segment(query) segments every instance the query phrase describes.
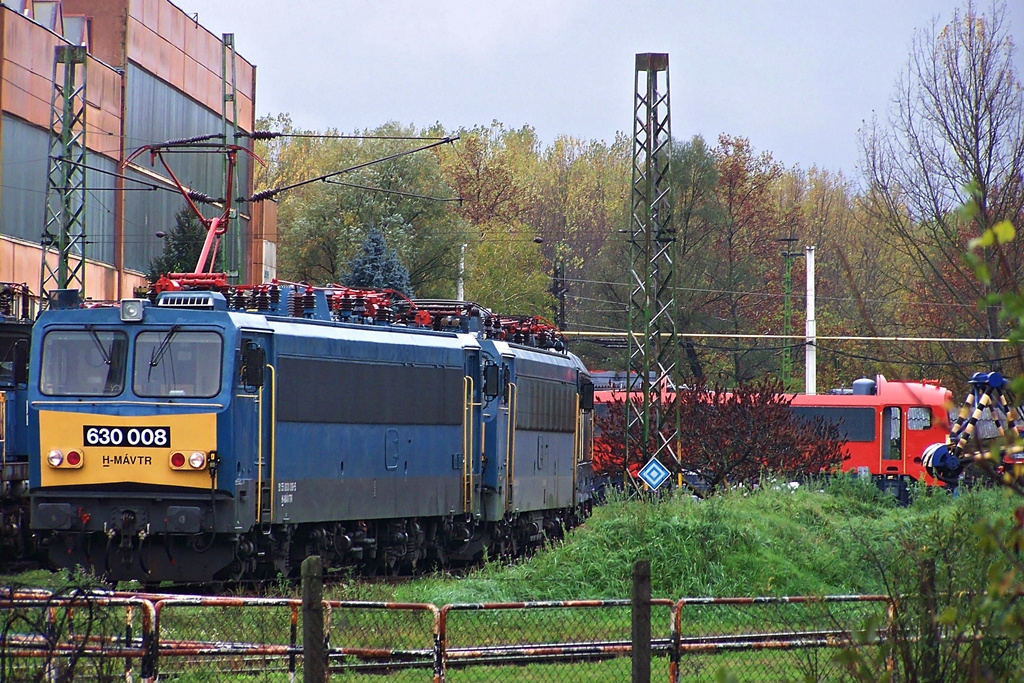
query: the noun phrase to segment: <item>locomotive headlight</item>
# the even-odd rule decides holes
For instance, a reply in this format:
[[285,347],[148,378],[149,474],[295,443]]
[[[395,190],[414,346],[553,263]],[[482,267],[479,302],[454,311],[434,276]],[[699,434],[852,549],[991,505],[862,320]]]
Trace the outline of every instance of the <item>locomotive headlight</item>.
[[143,320],[144,307],[142,299],[124,299],[121,301],[120,316],[121,321],[126,322],[138,322]]
[[192,468],[197,469],[201,469],[205,465],[206,459],[206,455],[202,452],[197,451],[192,453],[189,457],[189,463]]
[[49,452],[47,456],[47,460],[51,467],[59,467],[64,461],[64,457],[63,453],[59,450],[54,449]]

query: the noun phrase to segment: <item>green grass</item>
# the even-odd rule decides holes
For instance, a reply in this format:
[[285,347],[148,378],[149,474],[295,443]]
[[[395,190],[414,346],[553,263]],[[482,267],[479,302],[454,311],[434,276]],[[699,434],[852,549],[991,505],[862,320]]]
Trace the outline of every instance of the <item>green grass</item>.
[[[629,598],[632,568],[637,560],[650,560],[653,597],[674,599],[693,596],[765,596],[886,593],[886,576],[911,554],[947,554],[942,559],[962,571],[964,580],[985,579],[987,568],[974,550],[977,520],[1007,518],[1019,502],[998,489],[965,490],[957,499],[940,490],[918,489],[911,506],[902,508],[871,484],[840,477],[820,487],[806,485],[795,491],[765,487],[757,491],[733,491],[698,502],[684,496],[649,503],[617,498],[596,509],[594,515],[561,543],[545,548],[529,561],[510,566],[490,563],[462,578],[434,576],[388,589],[388,599],[436,603]],[[346,587],[346,599],[358,599],[356,583]],[[381,599],[379,584],[370,588],[376,599]]]

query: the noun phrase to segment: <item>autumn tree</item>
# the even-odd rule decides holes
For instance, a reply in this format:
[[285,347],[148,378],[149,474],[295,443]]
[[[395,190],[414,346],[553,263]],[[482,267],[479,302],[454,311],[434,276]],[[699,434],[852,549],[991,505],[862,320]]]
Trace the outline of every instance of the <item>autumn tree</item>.
[[[696,136],[686,143],[674,145],[670,171],[670,180],[673,197],[672,225],[675,236],[673,255],[673,286],[678,314],[677,331],[681,333],[698,332],[713,329],[713,312],[721,295],[707,286],[710,275],[717,267],[717,254],[713,248],[717,227],[722,224],[724,216],[716,194],[719,178],[718,161],[714,152],[701,137]],[[708,354],[700,352],[700,341],[686,337],[679,340],[683,348],[680,383],[703,380],[707,374]],[[685,369],[689,377],[681,372]]]
[[550,265],[542,256],[535,232],[529,223],[529,209],[534,195],[532,167],[537,157],[537,142],[533,129],[508,130],[496,122],[490,127],[461,131],[459,144],[436,151],[443,176],[461,199],[455,212],[465,247],[465,298],[500,312],[550,316],[553,310],[553,300],[549,291]]
[[[805,246],[815,246],[816,274],[815,275],[817,333],[832,336],[844,335],[868,338],[899,335],[901,331],[893,322],[908,299],[904,285],[910,278],[907,261],[877,238],[877,223],[864,207],[856,187],[844,175],[813,166],[807,170],[795,167],[786,170],[773,186],[785,228],[793,241],[787,249],[797,252],[792,261],[792,333],[799,334],[804,330],[806,278]],[[854,378],[882,373],[890,377],[934,377],[918,363],[917,368],[909,361],[920,360],[920,348],[873,341],[819,341],[817,345],[817,377],[819,386],[847,386]],[[805,371],[802,339],[789,341],[795,374]]]
[[789,408],[791,401],[778,380],[764,379],[753,383],[745,383],[727,391],[723,387],[699,382],[681,389],[677,394],[676,408],[681,411],[681,424],[692,425],[680,438],[680,460],[682,467],[700,473],[711,488],[723,488],[738,484],[753,485],[765,474],[799,479],[833,472],[843,461],[842,442],[836,426],[819,420],[808,422],[797,417]]
[[552,264],[553,274],[559,282],[552,281],[553,292],[559,300],[558,319],[563,329],[592,329],[593,324],[600,324],[600,311],[606,308],[600,298],[599,285],[595,285],[594,268],[604,242],[628,222],[629,146],[621,134],[611,145],[593,140],[586,142],[562,135],[540,154],[534,169],[534,200],[530,208],[528,219],[543,240],[542,252]]
[[257,177],[258,189],[284,187],[330,173],[344,172],[320,182],[303,184],[278,194],[279,274],[281,278],[323,284],[340,281],[346,274],[346,265],[360,249],[371,229],[378,229],[408,268],[411,288],[423,297],[449,296],[453,293],[461,244],[465,241],[452,209],[457,196],[442,177],[436,156],[428,151],[403,154],[445,134],[440,128],[420,130],[391,123],[376,128],[344,136],[333,130],[319,132],[294,130],[287,115],[261,119],[260,127],[277,128],[287,136],[260,143],[257,152],[267,157],[267,169]]
[[[1019,223],[1024,202],[1024,92],[1013,65],[1014,44],[1008,30],[1005,5],[995,4],[988,15],[980,13],[970,1],[964,11],[956,10],[950,23],[917,32],[907,65],[894,94],[891,110],[884,122],[874,122],[863,133],[865,171],[870,185],[866,199],[884,231],[880,236],[912,264],[914,277],[908,287],[913,305],[901,319],[908,333],[941,336],[1005,337],[1008,329],[992,299],[1024,276],[1024,249],[1019,242],[1007,244],[1007,266],[985,283],[975,278],[963,256],[969,241],[1005,219]],[[942,347],[953,368],[997,367],[1011,355],[1020,369],[1020,353],[996,344],[956,347],[947,344]],[[974,198],[978,210],[967,218],[956,209]],[[980,257],[989,262],[994,255],[990,246]]]
[[[704,308],[709,331],[731,334],[776,333],[781,325],[780,238],[790,236],[771,194],[774,182],[782,175],[782,168],[768,152],[756,153],[747,139],[722,135],[715,151],[717,174],[715,193],[719,212],[708,247],[717,262],[714,267],[708,269],[705,287],[714,296]],[[733,384],[747,383],[778,366],[779,354],[759,348],[748,339],[722,343],[727,361],[719,368]]]
[[[678,461],[662,462],[673,472],[695,472],[712,491],[737,485],[754,485],[765,475],[801,479],[834,472],[845,458],[838,427],[819,419],[810,422],[799,418],[790,409],[791,400],[777,380],[763,379],[753,383],[746,383],[730,390],[699,380],[678,389],[670,406],[659,406],[662,411],[678,412],[680,423],[687,426],[678,436]],[[632,434],[631,444],[638,444],[624,459],[625,398],[618,398],[609,403],[596,422],[602,433],[595,446],[595,458],[600,460],[601,472],[614,475],[622,472],[624,466],[634,475],[643,464],[640,434]],[[651,399],[657,403],[663,398],[656,395]],[[652,447],[659,436],[651,435]]]

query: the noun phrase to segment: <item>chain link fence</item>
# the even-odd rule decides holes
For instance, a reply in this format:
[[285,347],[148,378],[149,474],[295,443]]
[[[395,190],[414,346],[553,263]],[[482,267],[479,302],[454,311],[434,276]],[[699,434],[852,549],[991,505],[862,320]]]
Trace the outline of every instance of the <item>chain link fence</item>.
[[387,674],[389,681],[422,681],[443,680],[441,659],[440,610],[432,604],[419,604],[343,601],[326,601],[325,617],[328,648],[326,652],[331,681],[367,681],[365,674]]
[[160,680],[203,683],[221,680],[272,681],[294,681],[302,670],[303,645],[299,623],[302,600],[293,599],[206,597],[175,597],[156,601],[154,608],[157,618],[159,668]]
[[825,597],[687,598],[677,601],[674,613],[673,681],[710,680],[719,672],[728,671],[734,681],[794,680],[813,681],[844,681],[844,670],[835,660],[836,650],[861,642],[877,642],[887,636],[883,629],[869,634],[860,631],[867,623],[889,624],[890,600],[885,596],[832,596]]
[[154,680],[156,660],[155,609],[151,602],[140,599],[72,589],[54,593],[39,591],[1,588],[0,597],[0,681],[44,681],[48,683],[69,683],[73,681],[97,681]]
[[[76,591],[61,593],[9,590],[1,596],[0,681],[156,681],[203,683],[215,681],[291,682],[304,680],[303,600],[235,597],[134,596]],[[633,604],[628,600],[581,601],[435,605],[378,602],[322,601],[314,612],[323,622],[323,676],[334,682],[373,680],[372,675],[386,675],[389,681],[580,683],[631,680]],[[736,681],[790,680],[837,681],[847,677],[833,656],[839,649],[885,642],[892,604],[885,596],[839,596],[833,597],[651,599],[650,604],[651,681],[709,681],[724,670]],[[861,630],[867,622],[882,625],[867,635]]]
[[[447,605],[441,609],[441,654],[445,680],[457,683],[480,683],[492,681],[559,681],[576,682],[630,680],[632,604],[629,600],[606,600]],[[651,603],[652,680],[668,681],[668,670],[673,601],[654,598]]]

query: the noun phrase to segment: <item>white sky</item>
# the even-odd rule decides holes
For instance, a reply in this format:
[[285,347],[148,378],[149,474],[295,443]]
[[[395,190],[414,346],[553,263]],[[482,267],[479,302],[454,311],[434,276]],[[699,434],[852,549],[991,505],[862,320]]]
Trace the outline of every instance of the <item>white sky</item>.
[[[499,121],[512,129],[531,124],[545,144],[562,134],[610,142],[618,131],[632,134],[635,53],[669,52],[672,131],[677,140],[700,134],[713,144],[720,132],[749,138],[757,151],[768,150],[784,165],[817,166],[857,177],[858,129],[876,112],[883,117],[899,73],[905,66],[915,29],[949,21],[966,0],[660,0],[295,0],[271,3],[249,0],[173,0],[215,34],[234,32],[238,52],[257,66],[257,114],[288,112],[300,128],[349,132],[393,121],[423,127],[438,121],[449,129]],[[1005,0],[1015,41],[1018,78],[1024,80],[1024,0]]]

